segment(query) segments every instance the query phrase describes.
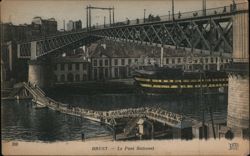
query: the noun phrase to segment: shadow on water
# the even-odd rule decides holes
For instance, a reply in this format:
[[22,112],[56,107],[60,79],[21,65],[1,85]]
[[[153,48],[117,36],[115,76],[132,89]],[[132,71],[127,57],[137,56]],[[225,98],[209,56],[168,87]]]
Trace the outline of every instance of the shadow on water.
[[2,140],[11,140],[42,141],[61,141],[80,140],[82,132],[86,133],[86,138],[90,138],[99,135],[111,135],[109,129],[103,126],[98,123],[83,119],[66,115],[47,109],[34,109],[32,106],[31,101],[25,101],[27,100],[18,102],[14,101],[4,101],[2,104],[2,115],[1,122]]
[[[58,141],[81,140],[81,134],[84,130],[87,139],[98,135],[100,136],[111,135],[111,131],[106,127],[97,123],[88,120],[70,116],[47,109],[34,109],[30,101],[25,100],[20,102],[14,101],[4,101],[2,104],[2,116],[1,121],[2,139],[7,140],[48,141]],[[88,109],[101,110],[105,111],[109,110],[142,107],[159,107],[166,110],[200,119],[202,108],[199,95],[150,95],[136,94],[132,92],[124,93],[115,93],[107,92],[103,93],[87,94],[81,93],[75,94],[76,93],[69,90],[55,89],[57,90],[47,91],[47,95],[54,99],[71,105]],[[209,98],[204,97],[203,103],[206,108],[211,106],[214,112],[214,117],[219,116],[226,117],[227,107],[227,96],[214,94],[209,96]],[[209,117],[209,113],[205,108],[205,118]]]

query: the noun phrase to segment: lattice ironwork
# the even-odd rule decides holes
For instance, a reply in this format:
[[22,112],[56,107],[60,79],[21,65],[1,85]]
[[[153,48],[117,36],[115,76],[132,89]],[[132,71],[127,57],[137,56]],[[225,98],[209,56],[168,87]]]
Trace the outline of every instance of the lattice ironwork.
[[179,14],[175,14],[173,18],[169,16],[160,16],[159,20],[155,21],[151,21],[138,19],[133,21],[127,21],[115,23],[111,25],[106,25],[95,27],[89,27],[88,32],[87,29],[76,32],[67,32],[55,36],[43,38],[26,43],[22,43],[18,44],[18,58],[28,58],[35,59],[53,52],[59,49],[67,47],[82,40],[87,40],[91,41],[91,37],[99,37],[117,41],[133,42],[141,44],[152,44],[172,46],[177,48],[180,47],[184,47],[192,51],[203,51],[212,55],[215,54],[230,54],[226,56],[232,55],[233,39],[233,28],[232,19],[235,13],[236,14],[244,12],[248,12],[248,7],[247,3],[240,3],[233,7],[229,6],[207,9],[205,16],[202,11],[195,11]]
[[215,52],[224,53],[232,53],[232,45],[233,47],[232,38],[232,16],[224,16],[222,17],[209,18],[186,20],[185,21],[179,20],[173,22],[151,23],[149,24],[119,27],[107,29],[93,31],[91,35],[95,35],[109,39],[115,40],[129,41],[138,43],[151,44],[169,45],[177,47],[182,47],[189,48],[192,50],[205,50],[211,53]]

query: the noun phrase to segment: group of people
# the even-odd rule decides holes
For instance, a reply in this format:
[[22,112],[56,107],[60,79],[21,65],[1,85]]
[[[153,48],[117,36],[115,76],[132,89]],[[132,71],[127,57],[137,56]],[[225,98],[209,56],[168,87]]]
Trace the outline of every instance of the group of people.
[[131,114],[129,115],[133,114],[131,115],[137,114],[141,114],[145,113],[146,109],[145,107],[140,107],[142,108],[134,108],[122,109],[109,111],[107,112],[107,116],[116,116],[127,115]]

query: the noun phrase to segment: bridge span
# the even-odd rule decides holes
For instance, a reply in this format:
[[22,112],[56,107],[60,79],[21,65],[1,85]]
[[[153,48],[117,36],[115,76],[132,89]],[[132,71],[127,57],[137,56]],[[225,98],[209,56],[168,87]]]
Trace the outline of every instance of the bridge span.
[[102,38],[109,39],[109,40],[131,42],[153,46],[157,46],[175,48],[183,48],[192,52],[207,55],[213,55],[231,57],[235,50],[232,49],[239,43],[244,41],[238,41],[237,34],[240,30],[244,29],[245,26],[238,23],[240,18],[244,18],[248,16],[248,2],[215,8],[207,9],[205,15],[203,10],[182,13],[180,12],[174,15],[160,16],[159,19],[153,20],[138,19],[134,20],[129,20],[100,26],[96,27],[92,26],[76,32],[67,32],[52,36],[43,37],[26,42],[17,44],[18,58],[28,58],[34,60],[47,55],[57,52],[66,47],[78,47]]
[[134,108],[122,109],[106,111],[98,111],[92,110],[76,107],[69,107],[69,105],[54,100],[46,96],[44,92],[37,86],[32,84],[23,82],[20,90],[19,88],[19,92],[14,92],[18,95],[28,95],[21,92],[26,92],[28,91],[33,98],[33,102],[35,102],[37,108],[44,108],[46,107],[53,110],[66,114],[79,117],[85,118],[94,121],[104,123],[108,125],[113,126],[117,124],[116,120],[124,118],[146,118],[150,120],[156,121],[165,125],[176,128],[181,129],[194,126],[193,125],[199,122],[186,116],[164,110],[160,108],[146,107]]

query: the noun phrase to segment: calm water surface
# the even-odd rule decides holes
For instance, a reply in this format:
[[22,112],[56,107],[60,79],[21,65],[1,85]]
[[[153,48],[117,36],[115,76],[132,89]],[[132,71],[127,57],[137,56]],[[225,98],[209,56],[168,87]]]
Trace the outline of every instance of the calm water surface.
[[[111,131],[106,127],[95,122],[66,115],[47,109],[33,109],[31,101],[27,100],[18,102],[14,100],[12,101],[3,101],[1,105],[2,107],[1,111],[2,115],[1,122],[2,138],[5,140],[21,140],[32,141],[36,140],[45,141],[58,141],[81,140],[81,133],[84,132],[87,138],[89,138],[97,136],[110,135]],[[199,96],[150,96],[130,94],[109,94],[87,95],[74,95],[62,96],[58,95],[50,96],[57,100],[75,106],[91,109],[100,110],[108,110],[126,108],[147,106],[154,107],[159,107],[174,112],[187,115],[197,119],[201,119],[202,108],[200,104]],[[215,118],[226,118],[227,103],[227,99],[226,95],[212,95],[208,98],[204,98],[204,106],[211,106]],[[204,109],[206,120],[210,117],[207,109]]]

